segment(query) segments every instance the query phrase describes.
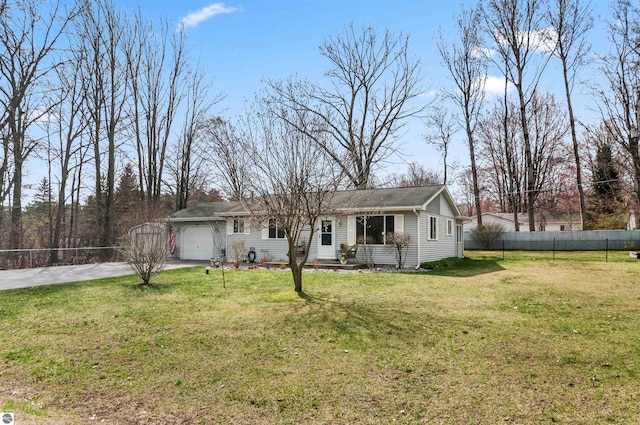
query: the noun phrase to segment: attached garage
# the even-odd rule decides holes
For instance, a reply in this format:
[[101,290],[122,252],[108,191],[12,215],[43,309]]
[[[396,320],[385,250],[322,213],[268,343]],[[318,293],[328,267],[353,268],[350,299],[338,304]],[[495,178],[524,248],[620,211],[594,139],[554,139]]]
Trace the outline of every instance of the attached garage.
[[210,229],[208,226],[186,226],[182,229],[181,252],[181,259],[188,260],[208,260],[217,255],[214,251],[214,245]]

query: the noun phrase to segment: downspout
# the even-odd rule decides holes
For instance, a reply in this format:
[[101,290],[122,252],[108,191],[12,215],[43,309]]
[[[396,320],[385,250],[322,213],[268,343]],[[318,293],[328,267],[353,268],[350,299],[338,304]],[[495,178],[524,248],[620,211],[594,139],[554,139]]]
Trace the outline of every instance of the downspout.
[[421,256],[421,244],[420,237],[421,239],[420,222],[420,215],[417,211],[416,208],[413,208],[413,211],[417,218],[417,264],[415,269],[417,270],[420,268]]

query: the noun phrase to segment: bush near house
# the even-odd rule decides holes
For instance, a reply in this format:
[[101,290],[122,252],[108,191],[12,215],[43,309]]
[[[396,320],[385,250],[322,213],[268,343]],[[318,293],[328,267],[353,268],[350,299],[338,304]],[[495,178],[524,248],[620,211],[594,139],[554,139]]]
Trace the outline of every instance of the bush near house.
[[505,232],[505,228],[502,224],[496,223],[488,223],[488,224],[476,227],[470,230],[470,235],[471,239],[479,245],[485,249],[490,249],[495,241],[499,240]]

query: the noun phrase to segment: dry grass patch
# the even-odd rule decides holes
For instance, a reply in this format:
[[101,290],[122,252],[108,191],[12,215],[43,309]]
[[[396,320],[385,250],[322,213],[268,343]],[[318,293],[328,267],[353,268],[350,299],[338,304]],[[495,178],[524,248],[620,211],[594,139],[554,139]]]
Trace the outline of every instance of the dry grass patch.
[[157,286],[140,288],[133,277],[1,293],[0,302],[0,369],[1,407],[45,424],[60,413],[71,419],[64,423],[196,423],[282,424],[313,423],[524,423],[637,423],[640,383],[638,379],[640,351],[638,339],[640,294],[638,263],[469,260],[459,269],[417,274],[306,273],[304,298],[293,292],[289,273],[278,271],[229,271],[226,292],[218,276],[204,274],[202,268],[161,273]]

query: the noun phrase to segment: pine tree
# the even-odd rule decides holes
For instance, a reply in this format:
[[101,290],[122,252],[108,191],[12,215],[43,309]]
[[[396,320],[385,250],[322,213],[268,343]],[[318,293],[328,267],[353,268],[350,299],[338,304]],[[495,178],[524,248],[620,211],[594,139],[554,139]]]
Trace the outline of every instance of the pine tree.
[[592,188],[593,192],[589,201],[588,216],[588,229],[592,230],[599,229],[626,229],[626,211],[624,199],[622,195],[622,186],[619,178],[619,174],[613,156],[612,150],[610,145],[603,145],[598,148],[594,166]]

